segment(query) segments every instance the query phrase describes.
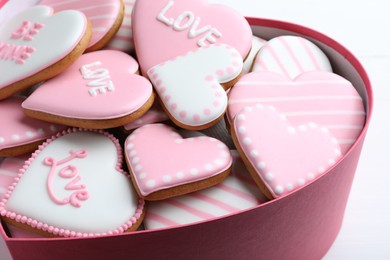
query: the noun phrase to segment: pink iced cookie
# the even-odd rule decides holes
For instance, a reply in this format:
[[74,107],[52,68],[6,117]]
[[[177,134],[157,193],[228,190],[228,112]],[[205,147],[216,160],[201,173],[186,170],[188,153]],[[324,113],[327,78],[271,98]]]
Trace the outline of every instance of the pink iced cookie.
[[233,48],[224,44],[215,44],[208,47],[197,48],[183,56],[179,56],[174,59],[167,61],[152,68],[147,72],[160,99],[162,104],[173,122],[183,128],[194,130],[204,129],[218,122],[224,114],[227,107],[227,96],[225,90],[233,84],[240,75],[242,68],[242,60],[240,54]]
[[251,106],[257,103],[275,106],[280,112],[284,113],[291,122],[296,125],[311,121],[326,127],[331,131],[339,143],[343,154],[348,150],[358,137],[365,123],[365,108],[361,97],[351,83],[347,80],[336,74],[325,72],[309,72],[302,74],[293,80],[272,72],[252,72],[242,77],[229,93],[229,102],[227,114],[228,121],[231,123],[235,115],[246,106]]
[[261,38],[256,36],[252,36],[252,47],[249,54],[248,55],[244,62],[243,69],[243,74],[246,74],[250,72],[253,65],[255,59],[259,51],[267,42],[267,41]]
[[332,72],[332,68],[329,60],[322,50],[310,41],[298,36],[281,36],[272,39],[265,44],[260,50],[256,56],[252,71],[272,71],[293,79],[302,73],[310,71],[325,71]]
[[15,156],[20,155],[34,151],[38,146],[42,142],[56,133],[65,129],[65,127],[61,125],[53,124],[30,118],[25,115],[22,110],[21,105],[24,100],[22,97],[12,97],[0,102],[0,156]]
[[86,128],[108,128],[120,126],[135,120],[147,111],[153,103],[154,97],[152,87],[149,81],[143,77],[136,74],[139,64],[130,56],[122,52],[110,50],[103,50],[82,55],[70,68],[60,75],[46,82],[30,95],[22,105],[27,115],[38,119]]
[[234,120],[233,135],[233,139],[252,176],[265,195],[270,198],[276,198],[287,194],[299,188],[324,174],[328,169],[334,165],[341,156],[339,144],[328,129],[311,122],[299,125],[293,125],[287,120],[286,116],[280,113],[272,106],[265,106],[260,103],[252,107],[245,107],[242,111],[238,113]]
[[182,196],[161,201],[151,202],[148,205],[148,211],[145,217],[144,224],[146,229],[153,229],[174,227],[187,224],[210,220],[223,216],[234,214],[261,204],[268,199],[260,192],[255,183],[247,171],[241,159],[236,151],[231,151],[233,158],[232,172],[223,182],[213,187]]
[[241,15],[231,8],[217,4],[209,4],[207,0],[177,0],[173,1],[165,0],[145,0],[136,2],[133,13],[133,29],[136,52],[144,76],[150,68],[166,61],[185,54],[195,48],[208,46],[214,43],[222,43],[227,44],[237,49],[243,60],[247,55],[251,49],[252,32],[248,23]]
[[60,73],[79,57],[85,49],[91,34],[87,20],[83,14],[77,11],[70,10],[53,14],[53,9],[47,6],[34,6],[16,15],[0,28],[0,71],[7,73],[2,73],[0,79],[0,99],[3,99],[44,80],[51,78]]
[[[122,151],[117,139],[106,132],[71,129],[45,142],[24,165],[18,176],[0,203],[0,213],[4,221],[11,224],[25,227],[38,233],[54,236],[76,237],[97,236],[121,233],[130,230],[136,230],[143,217],[144,201],[138,198],[126,173],[121,169],[122,161]],[[107,211],[110,214],[102,214]]]
[[116,34],[109,42],[105,47],[105,49],[109,49],[121,51],[125,52],[130,53],[134,52],[134,44],[132,26],[132,13],[134,5],[136,0],[123,0],[123,3],[125,7],[124,16],[122,23],[117,33]]
[[151,108],[141,117],[134,121],[127,124],[123,126],[123,128],[125,132],[129,132],[138,128],[144,125],[163,122],[168,120],[169,118],[167,115],[158,104],[158,103],[155,102]]
[[212,186],[222,181],[230,171],[232,159],[228,149],[226,145],[216,139],[208,137],[197,137],[184,139],[172,128],[163,124],[150,124],[142,127],[136,130],[126,139],[125,145],[125,149],[126,158],[133,181],[140,196],[148,200],[158,200],[181,195]]
[[57,12],[67,10],[76,10],[82,12],[88,19],[91,23],[92,29],[92,37],[88,45],[87,51],[94,51],[102,48],[115,34],[118,30],[124,17],[124,7],[121,0],[78,0],[74,1],[64,0],[43,0],[38,3],[41,5],[46,5],[52,7]]
[[[13,157],[5,158],[2,162],[0,159],[0,202],[8,190],[8,186],[12,185],[20,170],[23,166],[25,161],[30,157],[27,156],[20,157]],[[15,238],[32,238],[39,237],[37,234],[30,232],[24,230],[10,225],[8,225],[7,228],[11,236]]]

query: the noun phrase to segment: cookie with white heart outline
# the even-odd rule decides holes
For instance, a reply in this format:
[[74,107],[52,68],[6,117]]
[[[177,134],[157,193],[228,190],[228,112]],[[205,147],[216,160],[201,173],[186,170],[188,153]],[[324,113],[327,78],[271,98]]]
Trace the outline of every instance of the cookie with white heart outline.
[[71,126],[97,129],[118,127],[131,122],[139,118],[152,106],[154,99],[152,84],[145,78],[137,74],[138,64],[132,57],[122,52],[111,50],[102,50],[82,55],[73,65],[60,75],[45,82],[23,102],[22,107],[28,116],[42,120]]
[[2,220],[13,225],[33,231],[45,236],[84,237],[111,235],[136,230],[142,221],[144,214],[144,200],[139,198],[134,190],[127,173],[122,170],[122,150],[118,140],[109,133],[99,130],[78,129],[74,128],[63,132],[45,142],[24,165],[14,182],[9,188],[4,198],[0,203],[0,213]]
[[5,71],[8,73],[3,73],[0,79],[0,100],[8,97],[35,84],[53,77],[61,73],[75,61],[84,52],[91,37],[91,30],[89,22],[81,12],[70,10],[53,14],[53,9],[47,6],[34,6],[23,11],[9,20],[0,28],[0,71]]
[[140,197],[142,197],[147,200],[158,200],[181,195],[212,186],[222,181],[229,173],[231,169],[232,159],[229,149],[225,144],[214,138],[204,136],[196,137],[184,138],[173,128],[163,124],[150,124],[140,127],[128,136],[125,142],[125,156],[133,183]]
[[183,56],[179,56],[173,59],[153,67],[148,72],[149,77],[152,82],[164,109],[170,118],[176,125],[189,130],[201,130],[209,127],[217,123],[223,116],[227,107],[227,95],[225,91],[231,87],[239,78],[241,74],[243,65],[242,59],[237,50],[230,46],[225,44],[215,44],[210,46],[194,49]]
[[278,112],[275,107],[257,104],[252,107],[248,106],[238,113],[234,120],[234,124],[232,128],[232,134],[233,140],[244,162],[255,181],[264,194],[271,199],[284,196],[296,190],[326,173],[341,157],[341,153],[339,144],[330,131],[326,128],[311,122],[299,125],[293,125],[287,120],[286,116]]

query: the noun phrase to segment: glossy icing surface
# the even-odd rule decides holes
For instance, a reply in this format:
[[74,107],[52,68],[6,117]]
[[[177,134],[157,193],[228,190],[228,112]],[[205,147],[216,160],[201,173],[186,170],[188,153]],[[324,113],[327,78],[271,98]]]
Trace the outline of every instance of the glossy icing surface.
[[250,72],[255,59],[259,51],[267,42],[267,41],[261,38],[256,36],[252,36],[252,47],[249,54],[248,55],[244,62],[243,71],[244,74],[246,74]]
[[67,55],[74,49],[85,33],[87,26],[87,21],[84,15],[77,11],[70,10],[53,14],[53,10],[47,6],[37,6],[26,9],[9,20],[0,30],[0,71],[8,71],[0,76],[0,89],[34,74],[46,68],[60,60]]
[[51,7],[57,12],[67,10],[76,10],[82,12],[88,19],[91,23],[92,29],[92,37],[88,46],[89,47],[93,46],[103,38],[113,26],[121,10],[121,0],[75,0],[71,1],[67,0],[43,0],[38,4],[42,5],[46,5]]
[[156,202],[150,202],[148,205],[148,211],[144,223],[146,229],[154,229],[172,227],[213,219],[218,217],[240,212],[240,211],[254,207],[266,201],[266,197],[260,192],[253,180],[247,171],[244,164],[236,151],[231,151],[233,158],[232,172],[223,182],[207,189],[178,197]]
[[30,95],[23,104],[23,108],[31,110],[46,112],[52,114],[66,117],[88,119],[109,119],[127,115],[133,113],[145,104],[152,95],[152,87],[149,81],[141,76],[134,74],[138,69],[138,63],[130,56],[122,52],[110,50],[106,50],[88,53],[83,55],[70,67],[64,72],[58,76],[46,82]]
[[209,4],[207,0],[183,0],[179,1],[159,0],[144,0],[136,2],[133,14],[133,27],[135,46],[141,68],[144,75],[152,67],[165,61],[176,57],[203,45],[209,45],[213,43],[224,43],[236,48],[241,55],[242,59],[246,57],[251,47],[252,33],[248,23],[244,18],[234,10],[226,6],[215,4]]
[[320,176],[336,163],[341,156],[341,151],[337,139],[334,138],[328,129],[312,122],[298,125],[292,125],[285,116],[277,111],[275,107],[258,104],[252,107],[246,107],[237,114],[234,121],[234,131],[237,137],[238,143],[253,169],[263,182],[274,198],[287,194]]
[[183,56],[181,56],[158,65],[149,70],[148,74],[160,99],[172,118],[176,121],[188,126],[201,126],[211,122],[222,116],[226,109],[227,105],[227,96],[225,90],[220,84],[228,82],[234,79],[240,75],[242,68],[242,62],[241,57],[235,49],[225,44],[215,44],[209,47],[197,48]]
[[[92,131],[72,129],[46,142],[25,164],[16,181],[0,203],[0,214],[17,221],[56,235],[69,237],[90,236],[97,236],[107,234],[117,234],[126,230],[141,217],[144,201],[140,200],[134,191],[128,176],[121,169],[122,154],[118,141],[111,135],[101,131]],[[58,203],[53,196],[60,201],[70,203]],[[73,198],[79,205],[70,202]]]
[[329,60],[322,50],[310,41],[298,36],[281,36],[272,39],[265,44],[260,50],[255,58],[252,71],[272,71],[293,79],[302,73],[310,71],[325,71],[332,72],[332,68]]
[[156,191],[206,179],[228,170],[232,163],[232,159],[229,151],[226,145],[216,139],[208,137],[197,137],[184,139],[172,128],[163,124],[150,124],[142,127],[136,130],[126,139],[125,146],[125,151],[128,163],[137,185],[142,195],[146,196]]
[[0,102],[0,150],[7,148],[16,147],[22,145],[31,143],[49,138],[56,133],[65,129],[64,126],[48,123],[27,117],[23,112],[21,108],[21,105],[24,99],[20,97],[11,97]]
[[330,130],[338,141],[341,147],[341,151],[344,153],[349,149],[359,135],[364,126],[366,115],[362,99],[350,82],[338,75],[326,72],[309,72],[302,74],[293,80],[291,80],[278,74],[270,72],[253,72],[242,77],[229,93],[229,103],[227,115],[230,123],[239,111],[246,106],[251,106],[257,103],[261,103],[274,106],[281,112],[294,124],[301,124],[307,122],[314,122],[326,127]]

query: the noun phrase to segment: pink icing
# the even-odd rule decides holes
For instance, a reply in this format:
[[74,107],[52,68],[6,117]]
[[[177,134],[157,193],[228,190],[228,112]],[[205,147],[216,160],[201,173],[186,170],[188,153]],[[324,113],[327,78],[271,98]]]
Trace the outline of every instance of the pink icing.
[[16,64],[21,64],[21,65],[25,64],[25,62],[31,55],[35,50],[35,48],[30,46],[24,46],[7,44],[2,42],[0,42],[0,59],[5,60],[11,60],[15,61]]
[[216,175],[228,169],[232,162],[231,156],[227,147],[221,142],[216,139],[209,137],[199,137],[183,139],[173,128],[162,124],[150,124],[142,127],[136,130],[127,138],[125,143],[127,160],[137,185],[142,195],[146,196],[156,191],[202,180]]
[[124,130],[128,131],[133,130],[147,124],[157,123],[165,121],[169,119],[167,115],[158,104],[159,103],[155,103],[152,108],[147,111],[143,116],[136,120],[130,123],[123,126]]
[[152,87],[149,81],[141,76],[134,74],[138,69],[138,63],[130,56],[122,52],[110,50],[104,50],[88,53],[83,55],[70,67],[65,72],[54,78],[46,82],[30,95],[22,105],[26,109],[41,111],[60,116],[66,117],[88,119],[106,119],[115,118],[133,113],[146,103],[152,94]]
[[0,150],[2,149],[9,148],[31,143],[48,138],[65,128],[64,126],[57,125],[48,123],[25,116],[21,108],[21,105],[24,99],[20,97],[12,97],[0,102],[0,123],[1,127],[0,134]]
[[79,1],[57,0],[43,0],[38,4],[50,6],[57,12],[59,11],[70,10],[77,10],[83,12],[88,19],[90,20],[92,28],[92,37],[88,46],[89,47],[93,46],[103,38],[113,26],[121,10],[121,1],[117,0],[85,0]]
[[[130,228],[133,224],[137,222],[141,216],[144,209],[144,200],[139,198],[137,208],[133,215],[128,220],[115,230],[108,230],[107,232],[101,233],[81,232],[53,226],[37,219],[33,219],[28,216],[7,210],[7,202],[12,195],[18,183],[31,165],[33,165],[34,161],[45,148],[57,139],[58,139],[69,134],[84,132],[97,133],[102,135],[109,139],[115,146],[118,159],[115,166],[116,171],[128,177],[128,174],[121,169],[122,161],[122,149],[117,139],[109,133],[99,130],[91,130],[74,128],[62,132],[51,138],[41,145],[39,149],[34,153],[30,159],[26,161],[14,180],[14,181],[9,187],[7,192],[4,197],[0,202],[0,215],[13,219],[18,222],[24,223],[38,229],[57,235],[68,237],[86,237],[119,234]],[[76,152],[71,152],[71,156],[62,160],[62,162],[69,161],[76,158],[82,158],[87,155],[86,152],[81,150]],[[47,163],[51,164],[53,162],[52,158],[47,158]],[[62,176],[70,176],[73,174],[62,172]]]
[[229,103],[227,113],[228,120],[232,123],[232,119],[244,106],[251,106],[257,103],[275,106],[279,111],[284,113],[291,123],[296,124],[300,124],[311,121],[327,127],[333,134],[340,144],[342,153],[345,153],[355,141],[359,135],[365,123],[365,109],[361,98],[351,83],[342,77],[332,73],[324,72],[309,72],[302,74],[293,80],[291,80],[278,74],[270,72],[252,72],[242,77],[229,93]]
[[246,107],[238,113],[234,120],[234,131],[239,142],[235,144],[240,146],[253,169],[262,180],[274,198],[290,193],[295,190],[325,173],[328,169],[334,165],[341,156],[340,146],[329,130],[312,122],[305,123],[298,126],[292,125],[283,114],[279,113],[273,106],[265,106],[261,104],[257,104],[253,107]]
[[208,4],[208,0],[184,1],[150,0],[136,2],[133,14],[133,29],[136,52],[144,75],[152,67],[165,61],[186,53],[195,48],[201,46],[207,46],[213,43],[225,43],[230,45],[237,49],[244,59],[250,50],[252,33],[250,28],[246,20],[234,10],[225,6],[214,4]]

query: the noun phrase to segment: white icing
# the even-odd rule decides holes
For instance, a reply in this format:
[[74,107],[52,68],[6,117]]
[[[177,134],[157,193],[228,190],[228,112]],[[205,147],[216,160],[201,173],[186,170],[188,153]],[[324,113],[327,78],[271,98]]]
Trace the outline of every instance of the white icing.
[[102,64],[100,61],[97,61],[81,66],[80,70],[82,75],[84,79],[88,80],[92,80],[87,83],[87,87],[91,87],[88,91],[91,96],[94,97],[98,95],[99,94],[103,94],[107,92],[105,91],[114,91],[115,89],[113,82],[110,79],[110,74],[108,70],[103,68],[92,68],[98,66]]
[[[77,132],[66,135],[55,140],[45,147],[34,160],[20,180],[14,190],[5,207],[7,210],[16,212],[56,227],[88,233],[101,233],[114,230],[121,226],[133,216],[138,206],[138,199],[128,178],[115,168],[118,160],[117,148],[111,140],[102,134],[87,132]],[[46,188],[47,179],[50,167],[42,163],[45,157],[52,157],[57,159],[69,157],[69,150],[78,151],[84,149],[88,151],[88,157],[81,159],[74,159],[69,163],[78,168],[78,174],[89,191],[89,198],[81,203],[81,207],[76,208],[69,204],[63,205],[58,205],[52,201]],[[69,180],[57,176],[53,181],[53,189],[59,198],[65,198],[75,191],[63,189]]]

